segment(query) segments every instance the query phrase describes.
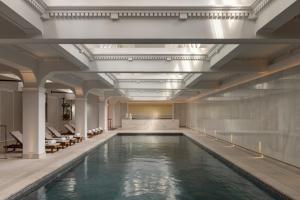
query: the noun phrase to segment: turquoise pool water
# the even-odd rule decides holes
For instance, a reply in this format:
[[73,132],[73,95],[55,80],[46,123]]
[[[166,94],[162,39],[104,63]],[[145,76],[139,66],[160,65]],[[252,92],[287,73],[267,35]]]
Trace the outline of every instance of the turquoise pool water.
[[53,200],[64,200],[68,199],[89,200],[157,200],[244,200],[248,199],[263,200],[275,199],[242,176],[241,176],[201,148],[184,136],[116,136],[103,145],[98,148],[85,158],[81,163],[58,179],[40,188],[24,199]]

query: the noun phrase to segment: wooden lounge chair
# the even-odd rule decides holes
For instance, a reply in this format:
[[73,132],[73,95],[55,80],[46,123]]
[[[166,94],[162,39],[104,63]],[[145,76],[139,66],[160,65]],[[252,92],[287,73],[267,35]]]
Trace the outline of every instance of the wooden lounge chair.
[[70,140],[68,140],[65,138],[57,138],[52,136],[49,132],[49,130],[46,130],[45,135],[45,139],[48,140],[54,140],[58,143],[61,144],[62,148],[63,149],[69,146],[71,146],[71,144],[72,144]]
[[104,128],[100,127],[96,129],[100,132],[100,135],[103,131],[103,129]]
[[80,133],[74,131],[76,130],[74,129],[68,124],[64,124],[64,126],[67,130],[69,135],[73,135],[75,137],[73,138],[77,138],[80,142],[84,139],[80,136]]
[[88,138],[93,138],[91,137],[95,136],[95,134],[93,130],[88,130],[87,132]]
[[100,131],[96,128],[91,131],[93,131],[95,135],[99,135],[100,133]]
[[[13,148],[13,150],[14,152],[16,148],[23,148],[23,134],[19,131],[14,131],[10,132],[10,133],[17,142],[16,146],[13,146],[9,145],[6,147],[4,148]],[[51,144],[46,144],[45,147],[46,149],[50,149],[53,154],[55,148],[57,152],[61,147],[62,146],[58,143],[53,143]]]
[[65,138],[70,141],[71,146],[73,144],[77,144],[75,143],[80,141],[72,135],[63,135],[54,128],[55,127],[48,126],[47,128],[50,133],[55,137],[53,138]]
[[53,143],[49,143],[50,140],[48,140],[47,142],[46,140],[45,148],[50,150],[51,153],[54,153],[54,150],[59,151],[60,148],[62,148],[62,145],[60,143],[56,143],[56,141]]
[[75,124],[71,123],[69,123],[70,127],[72,127],[75,131],[76,127]]
[[[16,144],[11,144],[3,147],[5,148],[7,152],[15,152],[17,148],[18,149],[22,149],[23,148],[22,141],[22,134],[18,131],[13,131],[8,133],[16,140]],[[12,149],[12,151],[9,151],[9,149]]]

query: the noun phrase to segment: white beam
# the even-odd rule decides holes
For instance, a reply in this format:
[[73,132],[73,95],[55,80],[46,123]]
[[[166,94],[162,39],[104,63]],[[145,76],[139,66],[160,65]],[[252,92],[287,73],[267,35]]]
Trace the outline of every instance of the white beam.
[[281,26],[288,22],[296,16],[300,15],[300,2],[297,0],[277,0],[279,1],[274,1],[261,12],[256,22],[256,25],[255,30],[258,34],[261,33],[265,33],[269,34],[273,32]]
[[0,11],[1,15],[8,19],[12,23],[21,29],[29,36],[31,36],[43,33],[43,22],[41,18],[39,13],[38,13],[23,0],[1,0],[0,3]]
[[77,42],[78,43],[101,43],[105,40],[119,42],[130,42],[130,40],[140,40],[144,41],[151,40],[178,40],[183,39],[187,40],[200,39],[206,43],[209,41],[223,39],[229,40],[236,39],[249,39],[257,38],[254,31],[255,22],[247,19],[226,19],[192,18],[185,21],[181,21],[175,18],[145,18],[141,17],[133,18],[122,18],[121,20],[115,21],[105,18],[93,18],[79,17],[77,18],[67,18],[63,19],[57,18],[52,18],[44,23],[44,33],[42,37],[43,39],[56,40],[60,42],[69,43]]
[[238,44],[227,44],[222,47],[218,53],[214,54],[214,55],[211,59],[210,64],[212,69],[217,69],[219,68],[230,61],[231,60],[239,54],[237,53],[240,53],[242,46]]
[[75,46],[71,44],[61,44],[57,45],[52,45],[52,47],[59,51],[66,59],[78,66],[82,69],[89,69],[89,62],[90,60]]

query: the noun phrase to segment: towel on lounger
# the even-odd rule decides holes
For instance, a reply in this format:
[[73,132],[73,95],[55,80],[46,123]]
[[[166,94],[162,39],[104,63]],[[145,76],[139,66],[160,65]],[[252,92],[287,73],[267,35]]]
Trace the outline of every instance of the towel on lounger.
[[56,140],[46,140],[46,144],[51,145],[52,144],[56,144]]
[[78,132],[77,131],[74,135],[76,136],[74,137],[80,137],[82,135]]
[[60,142],[65,142],[67,139],[64,137],[60,138],[57,138],[57,141]]
[[70,140],[73,139],[73,136],[69,135],[65,137],[67,138],[66,139]]

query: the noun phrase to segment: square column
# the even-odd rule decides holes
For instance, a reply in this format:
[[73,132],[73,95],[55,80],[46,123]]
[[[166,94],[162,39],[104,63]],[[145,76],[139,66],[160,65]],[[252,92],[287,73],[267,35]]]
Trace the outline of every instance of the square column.
[[45,89],[41,88],[23,88],[23,135],[22,140],[23,138],[23,158],[30,159],[36,159],[41,158],[45,156]]
[[106,132],[108,129],[108,104],[107,100],[102,100],[104,101],[99,101],[99,127],[102,127]]
[[83,138],[83,139],[87,139],[87,99],[85,98],[76,98],[75,103],[75,118],[76,128],[76,132],[80,132],[80,133]]

